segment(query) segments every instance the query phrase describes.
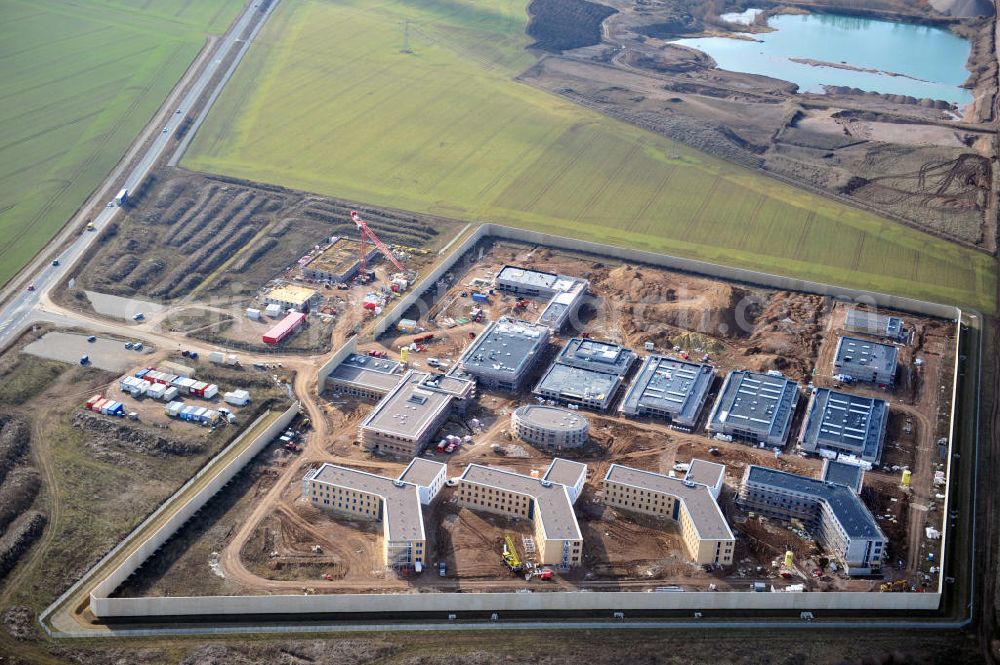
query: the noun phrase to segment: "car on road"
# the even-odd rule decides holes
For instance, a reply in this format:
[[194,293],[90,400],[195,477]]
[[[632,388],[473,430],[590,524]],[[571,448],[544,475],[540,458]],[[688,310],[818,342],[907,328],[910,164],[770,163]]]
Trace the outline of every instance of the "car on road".
[[87,341],[92,343],[95,342],[96,342],[97,338],[96,336],[92,335],[87,338]]
[[126,342],[123,347],[127,350],[132,350],[133,346],[134,345],[130,342]]
[[33,284],[29,284],[27,288],[28,291],[35,291],[36,289],[36,288],[35,284],[31,283]]
[[166,134],[168,132],[168,128],[164,128],[162,131],[163,134]]
[[140,312],[133,315],[132,319],[136,321],[140,321],[144,319],[144,313]]
[[52,262],[52,266],[59,266],[60,264],[60,260],[58,259],[54,259]]

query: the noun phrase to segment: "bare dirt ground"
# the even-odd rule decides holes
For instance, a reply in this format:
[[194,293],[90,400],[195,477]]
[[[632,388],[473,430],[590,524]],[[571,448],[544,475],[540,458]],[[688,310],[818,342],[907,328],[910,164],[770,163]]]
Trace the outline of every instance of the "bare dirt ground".
[[[216,519],[216,524],[243,524],[239,530],[210,527],[211,536],[190,535],[191,547],[201,553],[196,576],[189,566],[164,562],[156,593],[199,593],[197,580],[211,574],[206,557],[216,551],[226,580],[251,592],[374,592],[392,589],[640,589],[675,584],[691,588],[743,589],[751,580],[764,579],[780,584],[800,582],[813,589],[873,590],[880,581],[849,580],[824,568],[829,559],[814,542],[782,524],[747,517],[735,506],[733,490],[726,489],[721,504],[738,538],[736,565],[727,570],[705,571],[691,564],[674,525],[607,510],[600,504],[601,480],[612,461],[665,474],[696,456],[726,464],[728,488],[737,488],[747,464],[759,464],[811,476],[818,476],[822,460],[797,456],[791,448],[777,458],[772,451],[706,438],[701,423],[694,433],[679,432],[653,419],[626,419],[615,412],[590,414],[591,440],[582,448],[559,454],[589,464],[588,484],[576,507],[585,535],[585,565],[542,587],[511,577],[498,558],[504,533],[520,537],[530,532],[529,526],[459,508],[450,502],[450,487],[426,513],[429,564],[445,561],[449,573],[443,579],[430,571],[407,579],[380,569],[381,527],[317,510],[298,499],[304,468],[325,460],[395,477],[406,461],[370,456],[357,445],[357,425],[372,406],[328,391],[320,405],[324,430],[309,435],[303,457],[269,463],[281,477],[276,482],[259,480]],[[400,346],[430,332],[425,351],[410,353],[411,366],[422,367],[431,354],[452,364],[483,324],[458,322],[481,305],[491,318],[505,314],[534,318],[541,303],[515,310],[515,298],[495,293],[484,306],[468,297],[508,263],[590,278],[592,298],[573,331],[616,340],[640,351],[647,340],[663,351],[710,357],[720,376],[732,368],[779,369],[805,384],[832,385],[832,352],[846,306],[821,297],[753,288],[642,266],[632,266],[587,256],[499,241],[486,246],[481,260],[460,264],[418,313],[416,332],[393,331],[372,345],[397,358]],[[887,570],[887,579],[903,577],[920,586],[930,567],[926,555],[938,545],[924,538],[923,525],[941,524],[931,479],[939,461],[937,443],[949,404],[939,396],[937,388],[950,385],[952,330],[947,323],[905,314],[904,318],[915,330],[914,346],[901,348],[900,384],[893,392],[859,386],[851,390],[891,400],[892,412],[884,465],[868,474],[864,499],[893,543],[891,556],[904,561],[903,570]],[[468,463],[486,463],[526,473],[545,470],[552,453],[511,438],[508,414],[531,397],[482,391],[466,416],[449,420],[441,432],[474,437],[451,456],[430,455],[449,464],[449,475],[457,476]],[[796,554],[796,575],[789,581],[778,580],[774,564],[789,548]],[[902,467],[914,470],[913,486],[905,491],[898,486]],[[804,396],[792,427],[798,432],[807,400]],[[712,404],[722,383],[718,378],[707,401]],[[557,339],[546,356],[551,357],[562,343]]]
[[[524,81],[604,113],[799,185],[880,213],[950,239],[992,251],[996,250],[996,216],[990,194],[993,176],[993,101],[997,95],[993,24],[990,19],[946,18],[919,2],[858,3],[845,1],[784,3],[782,11],[799,11],[819,8],[881,18],[910,20],[946,27],[972,40],[967,86],[976,98],[959,121],[947,103],[833,87],[823,94],[797,92],[794,85],[766,77],[719,70],[711,58],[695,50],[670,43],[676,37],[730,35],[737,27],[720,22],[708,4],[665,1],[608,0],[605,4],[618,11],[603,21],[600,42],[580,40],[541,60],[519,78]],[[578,30],[577,26],[560,37],[560,23],[535,28],[550,34],[545,43],[558,43]],[[774,11],[776,4],[765,2],[754,5]],[[757,24],[750,31],[767,29]],[[547,21],[544,13],[535,22]]]
[[281,344],[280,349],[293,352],[326,352],[338,341],[357,331],[373,315],[361,306],[369,292],[389,301],[395,296],[385,287],[394,268],[380,255],[372,263],[377,279],[373,285],[355,285],[344,291],[303,279],[299,259],[332,236],[358,237],[348,212],[357,206],[373,230],[400,255],[407,269],[418,273],[432,263],[434,252],[448,242],[460,226],[455,222],[394,211],[371,210],[340,201],[276,187],[187,172],[177,168],[161,168],[137,192],[123,219],[102,232],[98,245],[76,275],[52,294],[56,301],[75,310],[129,319],[136,312],[143,311],[147,328],[184,333],[191,338],[254,352],[272,351],[261,339],[274,320],[249,321],[246,308],[264,308],[266,292],[283,284],[298,284],[318,291],[307,327]]

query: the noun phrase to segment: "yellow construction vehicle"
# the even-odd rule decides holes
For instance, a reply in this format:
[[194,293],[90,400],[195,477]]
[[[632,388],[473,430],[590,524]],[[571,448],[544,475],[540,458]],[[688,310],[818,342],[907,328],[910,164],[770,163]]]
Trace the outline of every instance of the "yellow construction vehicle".
[[502,558],[505,564],[510,569],[512,573],[519,574],[525,569],[522,561],[517,553],[513,538],[510,534],[505,534]]

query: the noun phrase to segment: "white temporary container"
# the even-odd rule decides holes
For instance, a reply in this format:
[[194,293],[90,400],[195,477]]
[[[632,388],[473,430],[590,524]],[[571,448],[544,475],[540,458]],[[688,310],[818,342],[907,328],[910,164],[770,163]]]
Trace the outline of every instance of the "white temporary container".
[[182,402],[173,401],[166,405],[165,410],[168,415],[174,417],[178,416],[181,411],[186,407]]
[[230,354],[227,356],[226,363],[229,365],[234,365],[238,364],[238,357],[234,354]]
[[210,399],[214,397],[218,394],[218,386],[215,384],[210,384],[205,389],[203,395],[204,399]]
[[265,314],[271,318],[275,318],[281,315],[282,311],[281,307],[277,304],[272,303],[268,305],[265,309]]
[[225,354],[218,352],[210,352],[208,355],[208,360],[213,363],[220,364],[224,362],[225,358]]
[[246,313],[247,317],[253,320],[259,320],[261,317],[261,311],[256,308],[247,308]]
[[152,384],[147,390],[146,392],[149,397],[153,399],[163,399],[167,388],[164,384]]
[[166,387],[165,391],[162,396],[162,400],[169,401],[174,400],[177,396],[179,392],[177,388],[173,386],[168,386],[170,387]]
[[243,406],[250,402],[250,395],[248,391],[240,389],[235,391],[227,392],[224,394],[223,398],[225,402],[236,406]]

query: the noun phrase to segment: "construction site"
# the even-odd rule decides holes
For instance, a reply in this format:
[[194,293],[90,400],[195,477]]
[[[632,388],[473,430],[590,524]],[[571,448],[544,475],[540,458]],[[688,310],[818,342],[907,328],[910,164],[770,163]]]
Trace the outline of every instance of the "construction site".
[[[237,350],[259,352],[324,353],[358,331],[400,293],[400,288],[432,262],[432,253],[449,241],[448,232],[457,223],[421,216],[373,210],[353,211],[348,203],[275,187],[163,168],[140,190],[131,194],[128,215],[100,233],[97,250],[85,259],[78,272],[52,295],[57,302],[79,312],[126,320],[141,329],[161,330]],[[305,315],[300,322],[291,322],[282,339],[263,339],[292,311]],[[352,211],[371,233],[361,239]],[[391,263],[398,259],[407,262],[406,274]],[[385,238],[384,253],[371,238]],[[111,299],[117,308],[101,307]]]
[[[186,527],[145,566],[157,574],[133,576],[118,596],[385,593],[405,591],[625,590],[634,591],[915,591],[937,583],[955,335],[953,322],[902,312],[872,311],[824,296],[768,289],[514,241],[486,239],[461,258],[386,333],[368,343],[356,341],[329,374],[316,407],[324,426],[294,445],[276,445],[257,457],[241,481],[225,488],[202,518]],[[864,521],[877,555],[849,561],[806,515],[762,514],[752,504],[765,470],[783,472],[763,482],[787,483]],[[819,390],[888,406],[886,419],[866,425],[878,448],[873,462],[850,438],[806,439],[808,419],[833,416],[812,405]],[[893,358],[891,381],[880,384],[844,371],[841,339],[853,335]],[[403,551],[387,528],[392,492],[411,492],[417,516]],[[370,290],[409,273],[399,254],[389,254],[370,277],[360,264],[348,288]],[[407,468],[423,459],[443,469],[434,487],[407,478]],[[755,434],[758,400],[763,400],[771,430]],[[347,476],[315,485],[321,463]],[[730,397],[726,387],[738,379],[757,397]],[[641,506],[617,498],[619,486],[643,494]],[[705,547],[708,523],[719,523],[714,555]],[[380,313],[353,302],[359,321],[376,320]],[[552,487],[570,497],[564,509],[546,497]],[[774,398],[768,381],[785,387],[787,398]],[[551,410],[527,416],[525,404]]]

